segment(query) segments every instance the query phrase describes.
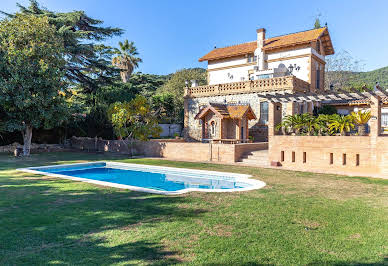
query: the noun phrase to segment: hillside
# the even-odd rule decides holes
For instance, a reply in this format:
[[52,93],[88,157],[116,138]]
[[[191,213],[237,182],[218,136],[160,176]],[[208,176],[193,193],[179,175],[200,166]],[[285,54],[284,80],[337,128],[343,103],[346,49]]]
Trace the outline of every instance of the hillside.
[[350,77],[349,76],[350,82],[349,80],[350,85],[365,84],[369,87],[373,87],[377,81],[378,82],[379,82],[381,87],[388,89],[388,66],[382,68],[367,72],[357,72],[349,73]]

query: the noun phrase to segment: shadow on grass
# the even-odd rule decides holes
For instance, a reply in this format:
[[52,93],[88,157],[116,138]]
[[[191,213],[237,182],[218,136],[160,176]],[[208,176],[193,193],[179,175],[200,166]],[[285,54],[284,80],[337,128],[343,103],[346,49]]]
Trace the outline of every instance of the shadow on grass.
[[[162,236],[158,236],[160,228],[171,222],[179,222],[202,214],[206,210],[195,208],[180,208],[179,205],[190,201],[189,197],[170,197],[110,188],[101,188],[87,184],[58,179],[48,179],[35,175],[19,173],[15,176],[7,177],[3,174],[0,178],[0,241],[0,264],[47,264],[51,263],[68,264],[108,264],[124,262],[129,263],[160,263],[171,264],[180,262],[179,255],[169,250],[163,243]],[[155,231],[156,237],[149,233],[142,235],[140,230]]]

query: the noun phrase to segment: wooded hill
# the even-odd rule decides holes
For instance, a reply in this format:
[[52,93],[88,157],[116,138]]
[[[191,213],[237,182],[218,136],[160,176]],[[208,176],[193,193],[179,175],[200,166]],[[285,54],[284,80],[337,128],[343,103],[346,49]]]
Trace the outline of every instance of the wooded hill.
[[367,85],[367,87],[373,88],[376,82],[379,82],[381,87],[388,89],[388,66],[382,68],[371,71],[365,72],[350,72],[348,73],[349,77],[349,85],[357,87],[358,86]]

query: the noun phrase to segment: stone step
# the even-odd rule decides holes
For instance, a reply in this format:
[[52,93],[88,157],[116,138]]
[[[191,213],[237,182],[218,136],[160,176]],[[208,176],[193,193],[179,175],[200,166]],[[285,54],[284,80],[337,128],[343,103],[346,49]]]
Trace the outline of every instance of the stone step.
[[242,162],[257,163],[268,163],[267,158],[262,159],[252,158],[247,158],[249,159],[244,159],[240,161]]
[[251,158],[264,159],[268,158],[268,155],[244,155],[240,158],[243,159],[249,159]]
[[254,161],[256,162],[249,162],[243,161],[241,162],[237,162],[237,164],[250,166],[263,167],[268,167],[271,165],[268,163],[264,162],[260,162]]

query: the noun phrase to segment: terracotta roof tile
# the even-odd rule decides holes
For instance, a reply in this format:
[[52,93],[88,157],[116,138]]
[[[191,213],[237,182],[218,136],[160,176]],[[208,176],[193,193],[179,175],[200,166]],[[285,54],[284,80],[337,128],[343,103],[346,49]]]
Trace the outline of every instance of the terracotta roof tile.
[[300,44],[311,42],[317,40],[324,32],[327,28],[318,28],[320,29],[316,29],[295,33],[281,36],[270,38],[265,40],[264,50],[268,50],[276,48],[283,47],[291,45]]
[[199,119],[206,115],[209,111],[217,112],[215,113],[223,118],[239,119],[243,118],[244,115],[246,115],[248,119],[256,119],[256,117],[251,108],[249,105],[228,105],[223,104],[211,103],[211,104],[203,109],[196,115],[195,119]]
[[[298,44],[308,43],[316,40],[323,35],[325,37],[325,41],[323,45],[326,54],[333,54],[334,52],[328,31],[326,27],[322,28],[316,29],[274,37],[265,40],[264,50],[269,50],[277,48],[285,47]],[[211,51],[207,54],[199,59],[200,62],[205,61],[225,58],[253,53],[257,47],[257,41],[249,42],[231,46],[221,48],[217,48]]]

